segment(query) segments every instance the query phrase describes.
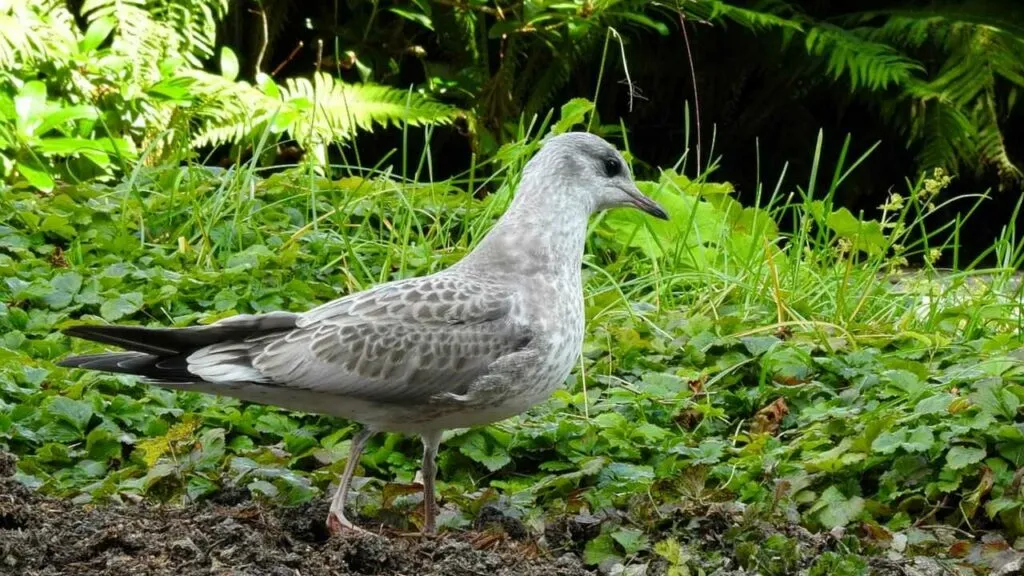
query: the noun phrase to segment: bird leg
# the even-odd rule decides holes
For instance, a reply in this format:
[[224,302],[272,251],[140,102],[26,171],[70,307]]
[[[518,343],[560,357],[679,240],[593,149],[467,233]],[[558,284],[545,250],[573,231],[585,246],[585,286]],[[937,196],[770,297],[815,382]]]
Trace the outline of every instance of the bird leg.
[[441,431],[431,431],[420,436],[424,447],[421,471],[423,483],[424,523],[423,533],[433,535],[436,531],[436,521],[437,509],[435,497],[436,457],[441,438]]
[[347,462],[339,484],[331,503],[327,520],[327,526],[329,531],[334,534],[338,534],[346,530],[357,532],[364,532],[366,531],[356,526],[345,517],[345,506],[349,488],[362,452],[367,442],[376,432],[369,428],[363,428],[352,438]]

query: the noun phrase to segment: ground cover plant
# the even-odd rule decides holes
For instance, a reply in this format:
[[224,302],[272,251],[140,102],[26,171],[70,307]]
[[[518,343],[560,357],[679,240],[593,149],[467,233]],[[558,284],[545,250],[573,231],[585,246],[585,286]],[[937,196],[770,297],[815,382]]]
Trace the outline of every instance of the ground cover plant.
[[[1014,242],[1016,214],[991,249],[1000,267],[981,270],[959,259],[957,246],[978,198],[946,198],[949,176],[937,169],[910,180],[871,216],[832,206],[833,196],[864,156],[822,136],[810,152],[836,159],[834,174],[811,173],[802,183],[783,176],[762,191],[761,209],[739,204],[729,183],[715,182],[714,164],[693,181],[686,162],[641,174],[640,187],[672,213],[668,224],[614,211],[594,221],[585,264],[588,331],[579,369],[551,400],[524,415],[492,426],[448,433],[439,458],[442,525],[454,533],[491,534],[472,541],[484,549],[508,538],[545,555],[572,554],[573,569],[684,574],[745,569],[765,573],[859,574],[911,565],[913,555],[926,554],[932,573],[983,573],[1020,561],[1015,550],[1024,531],[1020,470],[1024,470],[1022,292],[1018,271],[1024,250]],[[323,177],[312,164],[270,174],[253,162],[228,170],[138,162],[117,184],[58,185],[49,193],[16,186],[0,193],[0,446],[18,456],[13,478],[37,494],[72,502],[72,517],[90,505],[164,502],[177,505],[260,503],[273,507],[319,507],[346,460],[354,426],[336,420],[197,394],[173,394],[122,377],[58,369],[59,358],[97,349],[56,332],[72,320],[183,326],[250,311],[299,310],[382,281],[427,273],[460,259],[505,208],[525,161],[549,131],[615,129],[592,121],[593,103],[576,99],[562,107],[556,121],[530,125],[477,171],[441,182],[430,179],[431,155],[402,159],[407,173],[336,165],[337,178]],[[416,440],[388,434],[375,439],[360,462],[357,505],[360,523],[412,531],[419,526]],[[959,201],[967,221],[932,222],[936,207]],[[5,531],[33,525],[11,507],[0,509]],[[33,566],[22,545],[0,550],[13,565]],[[953,259],[955,271],[941,274],[930,266],[941,254]],[[909,258],[924,264],[915,272],[903,271]],[[797,222],[792,232],[779,232],[782,220]]]

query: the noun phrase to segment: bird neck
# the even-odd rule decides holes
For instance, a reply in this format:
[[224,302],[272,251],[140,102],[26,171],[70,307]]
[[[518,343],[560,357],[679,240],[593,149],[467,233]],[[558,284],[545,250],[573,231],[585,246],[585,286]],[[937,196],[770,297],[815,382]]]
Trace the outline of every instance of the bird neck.
[[543,186],[531,185],[524,179],[519,191],[530,190],[530,194],[517,194],[506,211],[487,235],[464,261],[467,266],[500,271],[516,277],[535,276],[556,277],[579,280],[588,224],[589,209],[566,195],[547,190]]

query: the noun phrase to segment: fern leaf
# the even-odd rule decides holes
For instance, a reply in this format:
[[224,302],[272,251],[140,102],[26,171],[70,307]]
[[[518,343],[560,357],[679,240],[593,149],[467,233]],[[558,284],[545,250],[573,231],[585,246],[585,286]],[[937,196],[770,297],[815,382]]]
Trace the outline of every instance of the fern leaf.
[[824,57],[827,61],[828,71],[837,79],[847,74],[854,90],[864,85],[873,90],[883,89],[893,85],[902,85],[924,69],[919,63],[907,57],[888,45],[867,40],[852,31],[828,24],[821,24],[808,29],[805,40],[807,50],[810,54]]
[[349,140],[359,129],[371,131],[374,125],[399,125],[403,123],[414,125],[450,123],[453,118],[454,109],[417,94],[380,85],[368,84],[345,84],[337,82],[328,74],[322,72],[315,74],[312,82],[303,78],[287,79],[280,95],[283,102],[296,113],[296,119],[290,130],[301,145],[318,144]]
[[311,80],[304,78],[289,78],[279,87],[267,79],[263,89],[241,82],[231,82],[218,76],[193,71],[188,75],[189,91],[203,95],[194,115],[198,128],[192,142],[194,146],[216,145],[228,143],[238,144],[260,138],[266,130],[276,133],[287,132],[304,148],[308,150],[351,139],[358,130],[372,130],[375,125],[418,125],[451,123],[457,110],[420,95],[385,86],[369,84],[344,84],[325,73],[317,73]]
[[800,23],[790,16],[796,12],[792,6],[785,2],[775,0],[758,2],[752,8],[747,8],[736,6],[716,0],[708,2],[685,2],[680,6],[688,15],[703,20],[711,21],[728,20],[750,30],[757,31],[775,29],[781,29],[797,32],[803,31]]
[[43,61],[63,62],[74,50],[78,41],[77,28],[73,17],[60,0],[44,0],[40,2],[32,3],[19,0],[0,0],[0,69],[6,70]]

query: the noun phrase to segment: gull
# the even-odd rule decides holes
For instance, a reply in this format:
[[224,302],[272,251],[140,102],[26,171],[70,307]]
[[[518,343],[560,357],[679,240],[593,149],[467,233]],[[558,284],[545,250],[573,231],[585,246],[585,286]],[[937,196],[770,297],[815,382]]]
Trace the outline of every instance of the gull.
[[436,532],[435,459],[444,430],[486,425],[518,414],[541,402],[566,381],[581,353],[585,327],[581,272],[589,215],[609,208],[633,207],[661,219],[669,219],[663,208],[639,191],[621,154],[602,138],[581,131],[548,137],[526,166],[509,207],[475,248],[454,265],[430,275],[388,282],[326,303],[303,313],[279,312],[229,317],[208,325],[177,328],[154,328],[118,325],[76,325],[62,330],[68,335],[118,347],[127,351],[68,357],[60,366],[138,375],[151,384],[170,389],[202,392],[356,421],[363,426],[351,440],[348,458],[329,509],[327,524],[331,532],[363,531],[344,516],[346,499],[360,456],[368,441],[379,431],[417,435],[422,439],[423,533]]

